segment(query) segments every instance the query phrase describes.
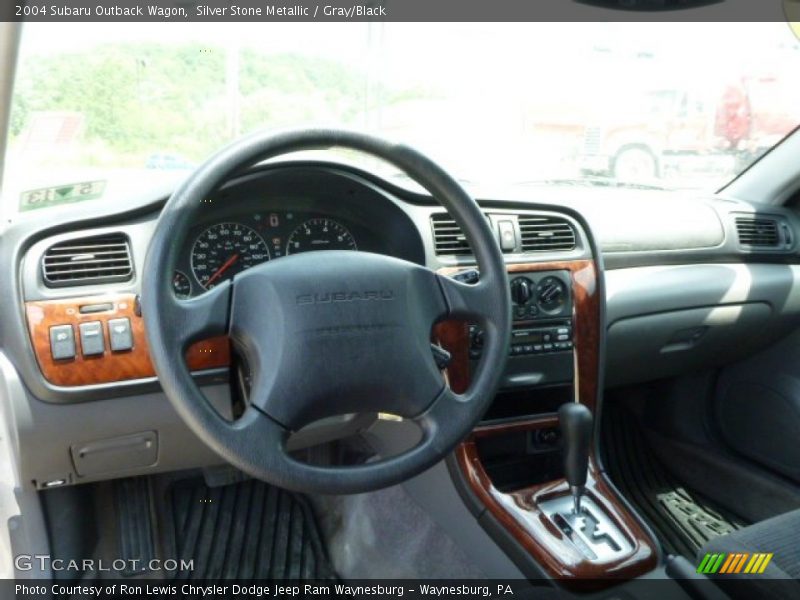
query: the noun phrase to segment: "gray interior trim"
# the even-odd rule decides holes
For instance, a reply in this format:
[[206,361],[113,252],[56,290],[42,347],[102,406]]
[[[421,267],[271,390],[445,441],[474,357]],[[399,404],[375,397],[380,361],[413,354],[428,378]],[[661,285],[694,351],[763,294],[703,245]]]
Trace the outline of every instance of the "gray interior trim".
[[0,192],[2,188],[5,161],[6,147],[8,138],[11,103],[17,58],[19,40],[21,35],[21,24],[9,22],[0,22]]
[[800,484],[800,449],[797,444],[800,433],[800,331],[793,331],[790,335],[759,353],[723,369],[720,375],[714,397],[713,413],[718,432],[731,449],[759,464]]
[[[20,554],[49,554],[49,544],[44,517],[39,497],[34,487],[24,480],[19,470],[20,444],[11,406],[14,396],[23,389],[16,372],[5,356],[0,351],[0,455],[4,464],[2,471],[2,485],[0,491],[0,523],[7,527],[8,541],[8,548],[3,547],[0,555],[9,560]],[[31,579],[49,578],[51,574],[49,565],[42,569],[40,563],[33,563],[31,570],[16,570],[15,564],[3,564],[0,568],[3,578],[18,578]],[[3,546],[7,542],[3,535]]]
[[[107,400],[102,403],[83,403],[68,405],[57,405],[43,402],[31,396],[25,388],[7,359],[0,353],[0,399],[3,405],[20,484],[25,489],[40,487],[47,482],[62,480],[66,483],[81,483],[119,477],[170,471],[212,465],[223,464],[221,460],[189,430],[162,393],[157,393]],[[109,440],[143,432],[156,432],[158,439],[158,455],[155,463],[121,471],[106,471],[83,477],[78,476],[72,459],[71,447],[76,444]],[[227,385],[204,387],[205,396],[215,405],[222,409],[230,403]],[[123,447],[122,455],[116,457],[122,460],[126,451]]]
[[700,264],[623,269],[606,272],[606,291],[608,307],[607,320],[609,325],[621,319],[634,316],[690,308],[753,302],[764,302],[772,306],[776,315],[793,316],[800,314],[800,265],[760,264]]
[[[697,371],[735,359],[764,347],[779,338],[800,322],[800,266],[772,264],[707,264],[624,269],[607,272],[608,386],[647,381],[684,372]],[[694,331],[700,336],[693,340]]]
[[[34,490],[17,487],[13,490],[20,513],[11,517],[6,521],[9,532],[12,556],[27,555],[50,555],[50,545],[43,511],[41,505],[39,494]],[[53,576],[49,563],[45,563],[44,569],[39,561],[31,561],[29,570],[18,569],[15,560],[13,576],[19,579],[49,579]]]

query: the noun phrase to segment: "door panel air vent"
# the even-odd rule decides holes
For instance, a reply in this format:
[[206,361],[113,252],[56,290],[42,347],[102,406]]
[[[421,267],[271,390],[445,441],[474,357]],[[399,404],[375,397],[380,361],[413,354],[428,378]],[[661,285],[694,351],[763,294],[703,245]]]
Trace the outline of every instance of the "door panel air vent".
[[574,228],[568,221],[557,217],[538,215],[519,215],[519,229],[520,229],[522,252],[545,252],[573,250],[576,246],[576,236]]
[[120,232],[110,234],[67,240],[56,244],[48,248],[42,260],[42,274],[47,287],[57,287],[126,281],[132,278],[133,268],[128,237]]
[[742,246],[772,248],[776,248],[781,246],[781,237],[777,220],[769,218],[736,217],[735,221],[739,242]]
[[431,220],[436,255],[471,255],[472,251],[462,231],[453,218],[448,213],[440,213],[432,215]]

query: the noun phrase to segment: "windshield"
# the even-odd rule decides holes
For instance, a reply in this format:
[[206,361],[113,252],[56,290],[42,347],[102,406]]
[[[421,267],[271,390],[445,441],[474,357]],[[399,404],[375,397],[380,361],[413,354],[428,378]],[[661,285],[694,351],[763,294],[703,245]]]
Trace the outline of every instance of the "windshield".
[[107,184],[141,185],[181,176],[226,142],[258,128],[334,125],[365,130],[418,147],[468,184],[527,184],[545,181],[580,181],[710,190],[727,182],[800,123],[800,43],[786,24],[593,23],[445,24],[366,23],[64,24],[32,23],[24,28],[12,109],[5,199],[12,210],[30,210],[63,202],[109,197]]

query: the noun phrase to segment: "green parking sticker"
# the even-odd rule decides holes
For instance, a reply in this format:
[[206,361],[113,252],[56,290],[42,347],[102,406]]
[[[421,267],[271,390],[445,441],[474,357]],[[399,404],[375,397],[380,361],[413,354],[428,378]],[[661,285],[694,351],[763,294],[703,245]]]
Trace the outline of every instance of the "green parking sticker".
[[100,198],[105,190],[106,181],[91,181],[57,186],[27,191],[22,193],[20,199],[20,211],[25,211]]

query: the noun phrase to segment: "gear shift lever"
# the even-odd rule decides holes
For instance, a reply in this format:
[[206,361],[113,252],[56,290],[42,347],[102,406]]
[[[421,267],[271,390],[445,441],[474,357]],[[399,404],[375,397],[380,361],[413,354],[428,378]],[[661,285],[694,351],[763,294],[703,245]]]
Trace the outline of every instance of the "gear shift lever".
[[593,421],[592,413],[586,406],[579,403],[571,402],[562,405],[559,410],[559,419],[564,445],[565,454],[564,459],[565,475],[573,497],[575,514],[580,514],[581,508],[581,499],[587,479],[589,452]]

